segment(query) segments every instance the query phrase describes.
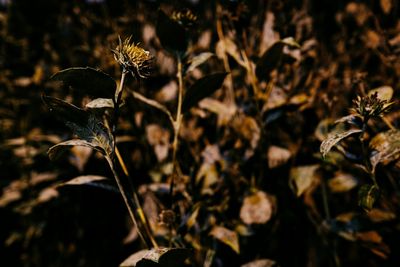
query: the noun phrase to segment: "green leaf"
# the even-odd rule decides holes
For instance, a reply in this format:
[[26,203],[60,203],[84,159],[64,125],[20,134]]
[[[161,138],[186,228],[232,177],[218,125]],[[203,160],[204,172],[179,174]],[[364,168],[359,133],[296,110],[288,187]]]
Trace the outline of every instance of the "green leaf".
[[93,97],[99,97],[112,98],[115,92],[116,86],[115,80],[110,76],[102,71],[98,70],[88,67],[76,67],[63,70],[55,74],[50,79],[56,81],[61,81],[65,87],[72,87],[76,93],[83,95],[87,94]]
[[223,83],[225,78],[228,73],[224,72],[225,73],[215,73],[204,77],[196,81],[187,91],[184,98],[182,106],[182,112],[187,112],[190,108],[194,106],[201,100],[209,96],[221,87]]
[[[91,147],[107,155],[111,155],[113,153],[114,145],[113,137],[109,130],[104,125],[101,121],[92,114],[62,100],[47,96],[42,96],[43,100],[53,114],[65,123],[81,140],[87,142],[80,142],[79,145]],[[76,139],[63,144],[65,146],[70,146],[77,142]]]
[[349,136],[354,134],[362,132],[362,130],[360,129],[352,129],[350,130],[338,132],[331,132],[328,136],[328,138],[323,141],[320,146],[320,151],[322,154],[324,158],[326,155],[332,148],[334,146],[339,142]]
[[227,245],[234,251],[238,254],[240,253],[239,243],[238,234],[235,232],[224,227],[220,226],[214,226],[211,231],[210,234],[212,236],[223,243]]
[[109,108],[113,109],[114,107],[114,103],[113,99],[109,98],[96,98],[85,105],[86,108],[97,109],[105,108]]
[[159,39],[163,47],[173,53],[184,54],[186,51],[188,44],[188,38],[187,33],[183,26],[178,23],[170,18],[161,10],[158,11],[158,16],[156,28],[156,32]]
[[192,58],[189,63],[190,64],[187,69],[186,72],[187,73],[192,71],[199,66],[207,61],[210,57],[214,56],[214,54],[209,52],[204,52]]
[[155,248],[148,250],[142,250],[133,254],[130,256],[120,264],[120,267],[175,267],[185,266],[184,263],[186,259],[190,257],[191,253],[189,249],[181,248]]
[[372,209],[374,204],[378,198],[380,193],[378,187],[375,185],[371,185],[367,184],[362,186],[359,190],[358,195],[358,204],[364,209],[368,211]]
[[266,51],[264,53],[261,57],[256,64],[256,75],[259,80],[269,80],[269,76],[272,71],[278,66],[282,58],[285,46],[294,47],[299,48],[297,47],[301,47],[296,43],[292,37],[289,37],[282,40],[276,42]]
[[370,160],[373,173],[377,165],[381,163],[385,165],[391,162],[400,158],[400,131],[395,129],[391,130],[377,134],[370,142],[369,146],[371,151],[370,156]]

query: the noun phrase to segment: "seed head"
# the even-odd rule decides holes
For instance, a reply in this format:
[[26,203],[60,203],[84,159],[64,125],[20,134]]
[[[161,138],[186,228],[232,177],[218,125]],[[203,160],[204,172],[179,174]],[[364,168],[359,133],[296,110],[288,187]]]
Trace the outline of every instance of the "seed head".
[[353,113],[361,115],[363,117],[371,118],[373,117],[377,117],[381,116],[389,111],[394,102],[389,102],[385,100],[381,100],[378,96],[378,95],[377,91],[375,93],[369,96],[362,97],[357,95],[357,99],[353,100],[354,106],[355,107],[351,110]]
[[134,42],[131,42],[131,37],[127,38],[123,42],[119,36],[119,45],[113,51],[115,60],[119,63],[123,70],[123,71],[127,71],[131,72],[134,76],[138,76],[142,78],[147,78],[150,74],[151,65],[153,57],[151,56],[149,51],[144,50],[143,48],[139,47],[139,43],[134,45]]
[[174,11],[171,16],[171,18],[180,24],[185,28],[189,28],[193,26],[197,20],[197,16],[193,14],[191,10],[189,9],[185,9],[181,11]]

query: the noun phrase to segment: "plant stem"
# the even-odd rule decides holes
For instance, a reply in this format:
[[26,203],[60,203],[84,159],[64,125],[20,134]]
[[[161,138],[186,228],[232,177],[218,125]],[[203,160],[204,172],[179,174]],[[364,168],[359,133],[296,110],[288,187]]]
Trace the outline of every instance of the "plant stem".
[[[145,215],[141,204],[139,200],[138,194],[135,186],[131,183],[133,199],[134,208],[141,222],[149,240],[154,248],[158,248],[158,245],[153,236],[153,234],[151,230],[150,225]],[[115,153],[119,162],[120,165],[126,177],[129,178],[130,176],[128,170],[118,149],[116,145],[115,149]]]
[[171,206],[172,206],[174,182],[174,179],[178,172],[178,166],[177,157],[179,133],[182,121],[182,112],[183,90],[183,85],[182,68],[182,64],[180,56],[178,56],[177,70],[178,84],[178,103],[177,107],[176,118],[174,122],[174,138],[172,146],[173,152],[173,172],[170,187]]
[[130,202],[123,186],[120,178],[115,170],[113,161],[109,156],[105,156],[106,159],[109,165],[118,186],[119,190],[120,191],[126,206],[127,206],[129,214],[137,230],[139,236],[145,245],[149,248],[151,247],[151,242],[144,237],[139,228],[139,226],[134,214],[135,207],[132,202]]
[[366,146],[364,138],[364,134],[367,128],[367,125],[369,118],[364,118],[363,121],[362,131],[360,134],[359,141],[360,139],[361,145],[362,153],[364,164],[365,167],[368,172],[369,175],[377,189],[379,189],[379,186],[376,180],[375,173],[373,169],[369,160],[368,151],[367,147]]
[[121,100],[123,88],[126,75],[128,72],[124,70],[122,70],[121,78],[120,83],[117,90],[116,89],[115,96],[115,104],[116,104],[115,108],[119,108],[119,105]]
[[[121,181],[115,169],[113,161],[109,155],[106,158],[111,168],[119,189],[122,195],[131,217],[133,222],[137,229],[138,234],[147,247],[152,247],[157,248],[158,246],[154,238],[152,233],[147,219],[145,215],[141,206],[136,188],[132,184],[129,179],[129,173],[121,155],[115,142],[114,145],[114,151],[118,161],[125,175],[128,179],[131,185],[132,189],[132,198],[128,198],[128,194]],[[115,130],[118,120],[119,111],[119,107],[121,100],[125,78],[125,77],[128,72],[122,69],[121,79],[120,83],[115,93],[114,106],[114,118],[113,129],[112,133],[115,139]],[[146,239],[143,234],[136,219],[134,211],[135,211],[140,220],[141,224],[146,232]]]

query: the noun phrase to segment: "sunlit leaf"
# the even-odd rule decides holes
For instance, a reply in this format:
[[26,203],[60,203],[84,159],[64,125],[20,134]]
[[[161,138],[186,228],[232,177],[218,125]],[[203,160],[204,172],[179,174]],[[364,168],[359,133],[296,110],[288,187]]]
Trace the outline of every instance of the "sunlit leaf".
[[156,28],[156,32],[159,39],[163,47],[169,51],[181,54],[185,52],[188,44],[188,37],[187,33],[182,25],[168,17],[162,10],[158,10],[158,16]]
[[240,253],[239,243],[238,234],[235,232],[224,227],[220,226],[214,226],[210,233],[211,237],[212,236],[223,243],[227,245],[238,254]]
[[276,267],[278,266],[276,262],[272,260],[268,259],[257,259],[259,260],[255,260],[242,265],[240,266],[243,267]]
[[149,250],[142,250],[133,254],[127,258],[124,262],[120,264],[120,267],[177,267],[184,266],[184,262],[191,254],[190,250],[182,248],[154,248]]
[[84,95],[85,94],[95,97],[113,98],[116,87],[116,84],[114,79],[110,76],[102,71],[98,70],[88,67],[75,67],[63,70],[55,74],[51,78],[50,80],[61,81],[66,88],[71,87],[75,90],[74,92]]
[[65,150],[72,146],[80,146],[92,148],[101,153],[105,154],[105,152],[101,147],[95,146],[91,143],[85,140],[77,139],[72,139],[74,140],[70,140],[63,142],[62,142],[49,148],[48,153],[50,159],[53,160],[57,159]]
[[376,185],[372,185],[367,184],[362,186],[359,190],[358,195],[358,204],[363,208],[368,211],[371,210],[374,204],[379,197],[380,192]]
[[313,186],[316,180],[315,172],[319,167],[319,165],[306,165],[308,166],[304,166],[296,167],[292,168],[290,172],[290,178],[289,183],[293,190],[299,198],[299,196],[300,196],[307,190]]
[[113,99],[107,98],[97,98],[87,103],[85,107],[88,108],[96,109],[97,108],[114,108],[114,104]]
[[321,152],[324,158],[326,155],[332,148],[334,146],[339,142],[349,136],[354,134],[362,132],[362,130],[360,129],[352,129],[350,130],[338,132],[333,132],[329,134],[328,138],[324,140],[321,144],[320,148],[320,152]]
[[184,98],[182,106],[182,112],[186,112],[192,107],[196,105],[199,101],[209,96],[221,87],[227,74],[228,73],[215,73],[204,77],[196,81],[187,91]]
[[274,207],[270,197],[263,191],[259,191],[249,196],[245,197],[242,206],[240,210],[240,217],[244,223],[249,224],[263,224],[269,221],[272,215]]
[[268,149],[267,155],[268,157],[268,167],[271,168],[275,168],[283,165],[289,160],[291,156],[291,152],[288,149],[276,146],[270,146]]
[[284,47],[286,46],[298,48],[299,46],[294,40],[293,38],[289,37],[275,43],[266,51],[264,53],[258,61],[256,65],[256,75],[259,80],[268,80],[271,72],[273,70],[277,67],[281,60],[283,55]]
[[385,165],[391,162],[400,158],[400,131],[395,129],[390,131],[382,132],[378,134],[371,140],[369,145],[371,150],[370,156],[370,160],[373,171],[374,171],[377,165],[381,163]]
[[[105,127],[103,123],[91,113],[77,107],[62,100],[53,97],[43,96],[43,100],[53,114],[54,114],[61,120],[81,139],[87,142],[80,142],[79,145],[91,147],[106,154],[110,155],[113,153],[114,145],[113,147],[114,142],[113,137],[109,130]],[[65,143],[62,145],[72,145],[71,141],[67,141],[70,143]]]
[[383,86],[376,88],[369,91],[368,92],[368,96],[371,96],[376,93],[379,95],[377,95],[380,100],[385,100],[389,102],[392,98],[393,94],[393,88],[390,86]]
[[190,63],[186,71],[187,73],[192,71],[199,66],[207,61],[210,57],[214,56],[214,54],[210,52],[204,52],[192,58],[189,63]]
[[332,192],[346,192],[352,189],[357,186],[358,183],[356,178],[350,174],[339,172],[340,173],[336,173],[335,177],[331,179],[328,181],[328,185]]
[[395,213],[390,211],[380,210],[382,209],[372,208],[367,214],[370,220],[376,223],[384,222],[393,220],[397,217]]
[[100,181],[107,180],[107,177],[95,175],[86,175],[82,176],[79,176],[72,179],[59,185],[59,186],[70,185],[81,185],[96,182]]

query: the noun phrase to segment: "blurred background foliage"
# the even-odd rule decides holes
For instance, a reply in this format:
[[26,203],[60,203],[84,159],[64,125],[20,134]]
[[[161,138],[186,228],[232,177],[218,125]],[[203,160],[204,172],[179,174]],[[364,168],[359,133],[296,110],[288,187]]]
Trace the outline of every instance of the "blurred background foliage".
[[[35,0],[2,0],[0,7],[0,266],[116,266],[128,256],[142,247],[130,222],[121,198],[111,180],[79,186],[62,184],[82,175],[112,177],[104,160],[90,149],[76,147],[56,161],[50,161],[46,153],[48,147],[69,138],[68,129],[48,113],[41,100],[43,91],[83,107],[91,97],[85,90],[60,86],[48,80],[54,73],[69,67],[88,66],[99,69],[118,79],[120,71],[111,51],[118,43],[118,36],[131,37],[156,57],[151,77],[136,83],[133,78],[128,80],[129,87],[170,107],[174,107],[177,90],[175,60],[161,45],[156,35],[157,10],[161,8],[166,14],[189,7],[199,19],[191,34],[190,56],[210,51],[216,55],[187,75],[187,86],[207,73],[229,70],[230,75],[221,89],[186,115],[181,135],[179,158],[184,175],[177,185],[175,235],[181,235],[181,243],[194,250],[193,265],[202,266],[207,256],[213,256],[212,266],[240,266],[250,262],[256,266],[395,266],[400,262],[399,165],[396,159],[377,169],[378,182],[383,194],[369,213],[358,207],[357,189],[370,181],[354,163],[334,149],[324,160],[318,150],[334,120],[347,114],[355,97],[379,86],[392,86],[394,100],[399,98],[400,66],[400,6],[396,0],[339,1],[319,0],[221,1]],[[117,142],[140,194],[156,236],[162,242],[168,231],[160,225],[159,213],[167,206],[166,183],[171,168],[170,145],[172,131],[165,116],[135,99],[127,92],[118,130]],[[397,103],[384,121],[371,123],[370,137],[390,127],[399,128],[399,111]],[[293,37],[300,47],[283,47],[276,51],[268,50],[285,37]],[[259,96],[252,90],[251,70],[264,57],[261,73],[255,71]],[[235,96],[229,99],[229,87]],[[350,140],[346,148],[354,148]],[[247,66],[237,58],[247,61]]]

